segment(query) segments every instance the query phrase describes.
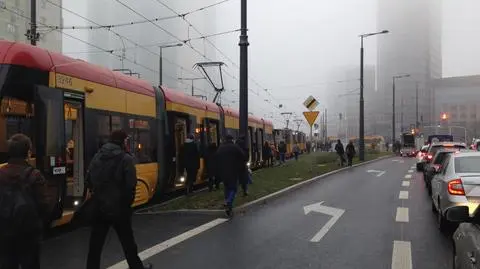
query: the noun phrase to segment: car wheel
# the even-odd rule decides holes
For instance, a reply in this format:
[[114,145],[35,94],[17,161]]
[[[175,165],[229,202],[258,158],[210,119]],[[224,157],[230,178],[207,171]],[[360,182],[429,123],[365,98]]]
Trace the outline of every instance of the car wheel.
[[442,233],[448,233],[450,230],[450,222],[442,215],[442,211],[440,207],[440,201],[439,203],[439,209],[437,212],[437,226]]
[[431,182],[430,184],[428,183],[426,184],[427,186],[428,195],[431,196],[432,195],[432,191]]

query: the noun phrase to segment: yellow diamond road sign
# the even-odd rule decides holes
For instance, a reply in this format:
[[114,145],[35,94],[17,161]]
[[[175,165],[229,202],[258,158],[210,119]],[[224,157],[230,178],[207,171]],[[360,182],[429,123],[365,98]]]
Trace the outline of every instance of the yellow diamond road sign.
[[314,124],[319,114],[319,111],[310,111],[308,112],[303,112],[303,114],[308,123],[309,123],[310,127]]
[[317,100],[312,96],[310,96],[303,102],[305,103],[303,103],[306,108],[311,111],[313,111],[319,104]]

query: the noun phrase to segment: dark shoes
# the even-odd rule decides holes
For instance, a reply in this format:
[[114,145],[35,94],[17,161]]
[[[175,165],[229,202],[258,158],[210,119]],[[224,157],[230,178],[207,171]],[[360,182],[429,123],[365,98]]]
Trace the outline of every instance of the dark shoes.
[[233,216],[233,210],[232,206],[225,205],[225,213],[228,218],[232,218]]
[[153,269],[153,265],[149,263],[145,263],[147,264],[144,264],[144,269]]

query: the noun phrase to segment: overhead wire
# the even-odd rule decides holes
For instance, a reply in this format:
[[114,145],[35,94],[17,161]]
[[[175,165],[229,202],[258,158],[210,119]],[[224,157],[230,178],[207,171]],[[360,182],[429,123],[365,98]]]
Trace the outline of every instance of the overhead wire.
[[[183,16],[168,5],[163,2],[159,0],[155,0],[156,2],[169,10],[176,15],[182,18],[188,25],[190,27],[201,36],[205,36],[204,35],[199,29],[184,16]],[[239,70],[240,66],[215,45],[213,42],[207,37],[203,39],[208,43],[229,62]],[[235,80],[240,81],[237,77],[233,75],[228,72],[224,71],[226,75],[230,77]],[[265,89],[255,80],[250,76],[249,79],[262,89]],[[255,92],[251,88],[247,89],[254,94],[260,97],[260,96],[259,92]],[[275,99],[275,97],[268,92],[267,93],[271,98]],[[278,101],[278,106],[274,106],[276,109],[280,109],[280,104]]]
[[[57,29],[53,30],[63,34],[68,37],[95,48],[99,50],[101,50],[110,55],[122,59],[122,58],[133,64],[143,68],[154,73],[158,73],[158,70],[152,68],[142,64],[137,63],[136,61],[128,58],[121,55],[114,54],[112,50],[107,50],[99,46],[79,38],[72,35],[66,33],[61,30]],[[7,11],[24,19],[25,21],[30,22],[31,18],[27,16],[15,11],[5,7],[1,9],[3,9]],[[210,93],[198,87],[193,87],[197,90],[206,94]],[[189,84],[182,81],[178,82],[185,85],[190,86]],[[35,22],[39,25],[47,25],[38,21],[37,21]],[[164,76],[169,77],[175,80],[177,79],[173,77],[168,75]]]

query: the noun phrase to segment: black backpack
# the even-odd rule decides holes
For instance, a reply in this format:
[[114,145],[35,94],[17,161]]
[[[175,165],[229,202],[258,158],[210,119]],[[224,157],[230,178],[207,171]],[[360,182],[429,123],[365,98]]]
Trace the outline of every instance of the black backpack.
[[[125,153],[105,162],[99,160],[95,160],[95,165],[88,171],[90,180],[92,186],[93,194],[92,198],[97,208],[103,217],[109,219],[117,219],[122,213],[125,207],[121,205],[125,201],[124,192],[124,184],[123,173],[119,172],[123,160],[125,156]],[[116,178],[117,175],[123,176],[120,179]]]
[[[35,168],[28,166],[24,170],[18,179],[9,179],[3,178],[0,182],[11,183],[0,186],[0,237],[14,237],[18,235],[35,231],[38,227],[38,223],[39,217],[36,205],[28,187],[34,182],[29,182],[30,177]],[[8,176],[0,171],[0,177],[6,177]]]

